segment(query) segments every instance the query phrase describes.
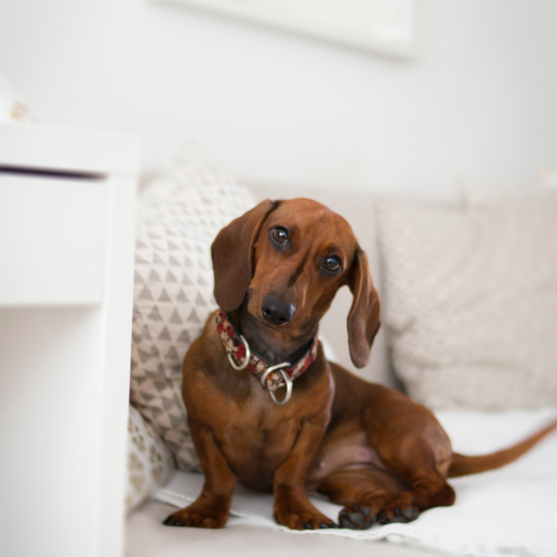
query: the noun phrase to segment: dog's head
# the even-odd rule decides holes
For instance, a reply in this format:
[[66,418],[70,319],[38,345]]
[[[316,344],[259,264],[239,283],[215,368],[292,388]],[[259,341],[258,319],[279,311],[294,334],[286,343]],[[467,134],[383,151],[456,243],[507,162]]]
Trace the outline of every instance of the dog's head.
[[361,368],[368,363],[372,342],[380,326],[380,302],[372,281],[365,252],[361,250],[349,225],[341,216],[312,200],[300,198],[284,201],[264,201],[222,229],[211,246],[215,280],[214,294],[218,304],[225,312],[234,312],[246,301],[248,311],[265,326],[295,336],[301,336],[314,328],[327,310],[339,288],[347,284],[353,294],[353,302],[347,320],[351,358],[355,366]]

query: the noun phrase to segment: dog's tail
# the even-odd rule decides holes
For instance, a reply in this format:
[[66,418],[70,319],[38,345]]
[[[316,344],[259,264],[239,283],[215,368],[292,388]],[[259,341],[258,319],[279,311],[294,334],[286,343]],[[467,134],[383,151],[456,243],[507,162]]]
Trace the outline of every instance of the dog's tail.
[[524,440],[509,448],[486,455],[476,456],[467,456],[456,453],[453,453],[451,464],[448,473],[448,477],[456,477],[478,473],[499,468],[517,459],[529,450],[547,435],[557,427],[557,419],[543,429]]

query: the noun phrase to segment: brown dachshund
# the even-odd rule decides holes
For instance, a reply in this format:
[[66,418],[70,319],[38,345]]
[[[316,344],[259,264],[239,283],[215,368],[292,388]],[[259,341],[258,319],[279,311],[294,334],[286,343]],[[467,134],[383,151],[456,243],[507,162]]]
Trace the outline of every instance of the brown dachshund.
[[250,489],[274,493],[274,515],[278,523],[296,530],[337,527],[311,504],[305,492],[313,489],[327,495],[331,501],[344,506],[339,515],[339,526],[358,529],[369,528],[373,523],[408,522],[430,507],[453,505],[456,494],[445,478],[495,469],[519,457],[556,426],[557,422],[510,449],[477,458],[453,454],[449,438],[431,412],[397,391],[366,382],[326,359],[316,337],[319,324],[339,288],[347,284],[354,296],[347,322],[351,360],[359,369],[368,363],[371,345],[380,325],[380,303],[370,275],[366,255],[360,248],[347,221],[324,206],[307,198],[273,202],[267,199],[220,231],[212,246],[216,300],[221,309],[210,316],[200,337],[191,345],[183,364],[183,398],[187,409],[188,423],[205,478],[203,491],[193,504],[170,515],[163,523],[172,526],[222,527],[226,523],[236,478]]

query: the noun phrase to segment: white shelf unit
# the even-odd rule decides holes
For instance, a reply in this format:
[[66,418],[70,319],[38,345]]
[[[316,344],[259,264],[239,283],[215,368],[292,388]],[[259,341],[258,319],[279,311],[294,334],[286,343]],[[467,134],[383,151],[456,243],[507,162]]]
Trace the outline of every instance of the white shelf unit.
[[123,554],[124,492],[133,284],[135,190],[140,164],[140,146],[137,137],[120,134],[25,125],[4,124],[0,126],[0,445],[2,449],[0,554],[4,557],[54,556],[59,557],[119,557]]

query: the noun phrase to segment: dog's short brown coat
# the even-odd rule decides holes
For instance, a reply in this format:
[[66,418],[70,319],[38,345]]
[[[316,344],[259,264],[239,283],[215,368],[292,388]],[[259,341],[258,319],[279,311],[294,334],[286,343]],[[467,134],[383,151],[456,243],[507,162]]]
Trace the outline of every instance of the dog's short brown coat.
[[[295,381],[291,400],[281,407],[273,402],[257,377],[245,370],[236,371],[230,366],[211,314],[200,337],[191,345],[183,364],[183,396],[188,415],[188,424],[206,480],[201,494],[193,504],[170,515],[164,524],[178,526],[223,527],[227,520],[235,479],[252,489],[274,492],[274,516],[279,523],[293,529],[333,527],[334,523],[311,504],[305,491],[316,489],[344,507],[338,518],[342,527],[367,528],[374,522],[407,522],[416,518],[419,512],[438,505],[452,505],[456,496],[445,477],[473,473],[497,467],[517,458],[551,430],[555,424],[510,449],[482,457],[467,457],[453,453],[449,439],[432,413],[400,393],[359,378],[326,359],[320,346],[315,362]],[[338,289],[347,284],[354,296],[347,323],[351,358],[356,367],[363,367],[369,359],[370,349],[380,324],[380,303],[368,269],[366,254],[360,249],[349,225],[343,218],[312,199],[298,199],[276,202],[266,200],[222,229],[212,246],[216,302],[227,313],[253,349],[271,365],[283,362],[304,351],[317,331],[320,320],[329,307]],[[291,319],[277,327],[262,316],[262,303],[269,294],[296,308]],[[287,231],[288,241],[283,245],[272,239],[276,228]],[[332,255],[340,262],[340,269],[332,273],[323,266]]]

